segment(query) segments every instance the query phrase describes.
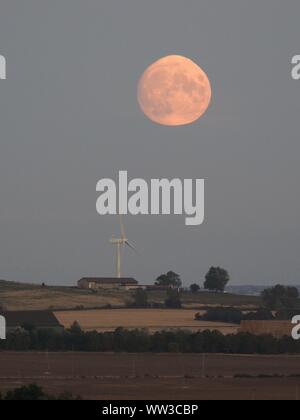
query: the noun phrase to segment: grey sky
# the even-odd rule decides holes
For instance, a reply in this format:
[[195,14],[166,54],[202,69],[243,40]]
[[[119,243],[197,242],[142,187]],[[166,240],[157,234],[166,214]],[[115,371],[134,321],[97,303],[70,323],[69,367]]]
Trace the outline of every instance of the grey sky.
[[[129,217],[125,219],[127,234],[142,252],[140,258],[128,250],[124,257],[125,274],[134,276],[143,283],[151,282],[161,273],[171,269],[181,274],[185,284],[201,282],[210,265],[222,265],[230,271],[233,284],[300,283],[299,234],[300,195],[299,190],[299,129],[300,83],[291,79],[291,57],[300,53],[299,0],[150,0],[51,0],[2,0],[0,18],[0,51],[7,59],[7,81],[0,81],[0,230],[0,277],[12,280],[72,284],[82,276],[97,275],[113,275],[115,269],[114,250],[108,241],[111,235],[120,233],[115,217],[100,217],[96,212],[96,183],[102,177],[116,177],[118,170],[128,170],[129,176],[148,179],[159,177],[206,178],[206,220],[204,226],[191,228],[185,226],[183,217]],[[182,54],[196,61],[208,73],[213,89],[213,103],[204,118],[194,125],[176,128],[158,126],[147,120],[140,111],[136,99],[136,88],[139,77],[149,64],[167,54]]]

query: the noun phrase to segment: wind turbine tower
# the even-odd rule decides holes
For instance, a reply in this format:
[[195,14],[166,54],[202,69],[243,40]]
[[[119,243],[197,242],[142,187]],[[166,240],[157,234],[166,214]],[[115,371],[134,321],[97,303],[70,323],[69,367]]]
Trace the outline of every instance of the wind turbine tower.
[[119,215],[120,229],[121,233],[121,237],[117,238],[113,237],[110,241],[110,243],[116,246],[116,272],[117,278],[122,278],[121,261],[121,252],[124,248],[126,246],[130,247],[130,248],[136,252],[137,252],[135,248],[129,241],[126,237],[124,224],[121,215]]

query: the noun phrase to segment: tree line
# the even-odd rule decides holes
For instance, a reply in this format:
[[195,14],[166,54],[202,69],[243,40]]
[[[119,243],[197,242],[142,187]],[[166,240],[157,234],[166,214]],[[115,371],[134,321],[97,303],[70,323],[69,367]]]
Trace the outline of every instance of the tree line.
[[256,311],[248,312],[244,313],[244,312],[236,308],[214,308],[207,310],[204,314],[198,313],[195,315],[195,319],[199,321],[221,322],[224,323],[239,324],[243,321],[279,321],[286,320],[290,321],[296,315],[298,315],[298,311],[279,311],[274,313],[267,309],[259,309]]
[[256,336],[246,333],[241,333],[234,335],[224,335],[217,331],[192,332],[185,330],[162,331],[151,334],[146,330],[127,330],[119,328],[113,332],[83,332],[76,322],[70,329],[62,331],[30,328],[17,330],[9,332],[6,341],[0,341],[0,350],[15,351],[63,351],[108,352],[122,352],[141,353],[145,352],[164,353],[168,352],[195,353],[216,353],[239,354],[300,354],[300,341],[296,341],[288,336],[279,339],[270,335]]
[[299,315],[300,306],[299,295],[299,290],[295,287],[287,287],[279,285],[272,288],[264,290],[261,295],[263,308],[260,308],[256,311],[246,313],[236,308],[213,308],[206,311],[203,315],[199,313],[195,314],[195,319],[201,321],[221,322],[239,324],[245,320],[261,321],[288,320],[290,321],[294,316]]

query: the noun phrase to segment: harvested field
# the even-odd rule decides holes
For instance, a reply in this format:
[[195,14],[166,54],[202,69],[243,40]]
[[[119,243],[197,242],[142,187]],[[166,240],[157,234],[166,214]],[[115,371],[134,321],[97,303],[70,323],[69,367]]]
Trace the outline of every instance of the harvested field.
[[255,335],[262,335],[267,334],[275,336],[273,337],[281,338],[285,336],[291,336],[292,332],[293,325],[292,325],[291,321],[242,321],[240,331],[245,333],[249,333]]
[[[35,382],[43,386],[45,390],[53,394],[58,394],[67,390],[86,399],[127,399],[131,400],[144,399],[168,399],[172,400],[189,399],[211,400],[216,399],[237,399],[246,400],[255,399],[294,400],[299,398],[300,376],[300,356],[245,356],[223,355],[179,354],[131,354],[87,353],[23,353],[5,352],[0,354],[0,392],[25,384]],[[283,377],[271,378],[275,374]],[[247,375],[252,377],[237,378]]]
[[68,311],[59,312],[55,312],[55,315],[61,324],[68,328],[76,321],[80,324],[81,328],[86,331],[93,330],[97,330],[98,332],[113,331],[118,327],[122,327],[127,329],[146,328],[151,332],[162,330],[175,329],[179,328],[194,331],[213,330],[217,330],[225,334],[237,333],[239,326],[232,324],[218,323],[194,320],[195,314],[195,310],[187,310],[183,309],[179,310],[149,309],[115,309],[111,310]]
[[124,299],[128,298],[129,296],[128,292],[104,291],[100,294],[94,294],[89,291],[85,291],[73,288],[62,287],[54,288],[41,288],[5,290],[1,290],[0,286],[0,298],[1,302],[7,310],[42,310],[55,309],[86,308],[104,307],[108,305],[117,306],[124,306],[125,304]]

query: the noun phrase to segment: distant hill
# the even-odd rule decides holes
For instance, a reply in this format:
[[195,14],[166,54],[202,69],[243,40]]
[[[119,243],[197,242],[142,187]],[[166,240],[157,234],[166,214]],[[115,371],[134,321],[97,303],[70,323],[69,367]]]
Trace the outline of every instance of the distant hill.
[[38,285],[34,284],[22,283],[0,280],[0,306],[7,310],[28,310],[67,309],[71,308],[73,309],[103,307],[108,305],[125,306],[125,294],[108,291],[101,294],[94,293],[89,290],[82,290],[75,287]]
[[[132,302],[133,291],[113,290],[103,290],[96,292],[89,290],[83,290],[75,287],[57,286],[45,286],[33,284],[13,282],[0,280],[0,306],[7,310],[47,310],[84,309],[112,307],[125,307],[128,303]],[[203,292],[194,294],[189,292],[183,292],[182,297],[183,307],[198,310],[213,306],[221,306],[248,307],[252,309],[261,305],[260,298],[255,296],[243,296],[236,294],[218,294]],[[166,292],[158,291],[153,291],[148,294],[150,303],[162,306],[166,298]]]
[[[273,287],[271,286],[261,286],[245,285],[237,286],[228,286],[225,290],[229,293],[240,295],[249,296],[260,296],[262,292],[266,289]],[[297,287],[300,293],[300,286],[291,286],[293,287]]]
[[24,289],[22,290],[28,289],[32,289],[37,287],[41,287],[42,286],[27,283],[13,282],[15,281],[0,280],[0,288],[2,291],[6,289],[8,290],[17,289]]

